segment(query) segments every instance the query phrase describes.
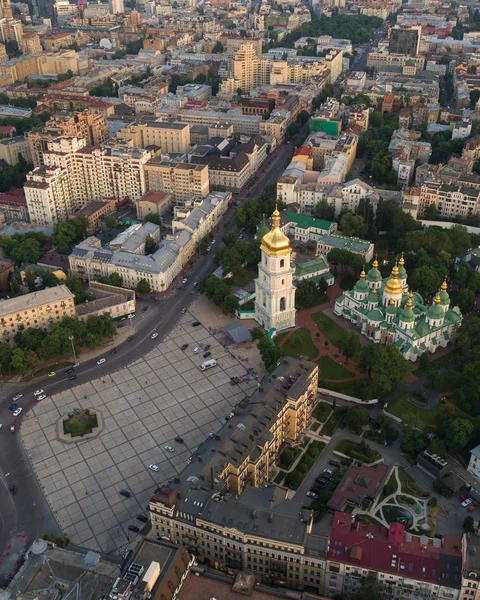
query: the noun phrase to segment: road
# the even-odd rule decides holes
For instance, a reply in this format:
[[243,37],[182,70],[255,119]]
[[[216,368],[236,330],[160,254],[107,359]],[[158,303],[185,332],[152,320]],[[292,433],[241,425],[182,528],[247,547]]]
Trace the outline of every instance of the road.
[[351,65],[351,71],[362,71],[366,69],[367,63],[368,54],[374,46],[376,47],[381,40],[386,36],[387,30],[387,25],[385,22],[382,26],[375,30],[373,37],[371,42],[365,45],[357,47],[357,51],[358,53]]
[[[40,486],[30,466],[30,462],[17,435],[9,432],[10,425],[19,426],[22,418],[36,401],[32,393],[41,387],[49,397],[103,375],[115,377],[116,372],[147,353],[163,340],[176,325],[183,308],[187,308],[198,293],[194,283],[214,269],[213,252],[194,258],[192,264],[177,278],[188,277],[187,284],[172,283],[169,296],[159,299],[141,299],[137,301],[137,316],[128,323],[136,330],[133,339],[120,345],[115,356],[105,352],[106,363],[99,366],[96,358],[82,364],[76,370],[77,379],[71,382],[61,370],[55,377],[38,379],[31,383],[21,383],[17,385],[5,384],[0,392],[0,422],[3,426],[0,431],[0,557],[4,552],[15,534],[25,534],[30,542],[45,532],[60,535],[60,530],[45,500]],[[272,155],[264,167],[259,181],[246,193],[239,195],[240,200],[246,196],[258,195],[266,185],[275,181],[282,173],[293,152],[293,144],[279,147]],[[213,232],[216,239],[220,239],[225,232],[236,229],[232,208],[229,209]],[[23,397],[17,403],[24,409],[20,416],[14,417],[8,406],[15,393],[22,393]],[[8,485],[14,485],[17,489],[15,496],[9,493]],[[151,335],[154,330],[158,332],[157,339],[152,339]]]

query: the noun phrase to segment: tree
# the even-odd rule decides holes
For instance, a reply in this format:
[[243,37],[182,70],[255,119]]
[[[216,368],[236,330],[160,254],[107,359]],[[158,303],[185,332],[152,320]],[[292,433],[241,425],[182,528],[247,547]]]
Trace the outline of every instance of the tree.
[[360,349],[357,360],[357,367],[360,372],[367,372],[370,382],[370,391],[374,396],[381,397],[387,394],[393,389],[400,384],[411,371],[410,363],[401,355],[397,347],[392,345],[384,345],[373,344]]
[[326,293],[328,289],[328,284],[326,280],[322,277],[321,277],[318,282],[317,286],[318,290],[322,295]]
[[108,215],[105,220],[105,224],[108,229],[115,228],[118,226],[118,219],[113,215]]
[[437,221],[439,217],[439,212],[437,207],[435,203],[431,203],[427,208],[424,215],[424,219],[426,220]]
[[149,283],[146,279],[142,279],[138,282],[137,289],[138,293],[145,294],[147,294],[151,292],[151,288]]
[[222,310],[225,315],[234,315],[236,310],[239,308],[239,301],[237,297],[231,294],[229,294],[222,300],[221,305]]
[[359,406],[356,406],[349,408],[346,419],[348,427],[350,430],[356,433],[360,433],[363,427],[367,425],[369,421],[369,415],[368,411],[365,407]]
[[331,221],[333,221],[335,216],[335,206],[329,205],[328,201],[325,199],[319,201],[315,206],[313,212],[313,216],[320,219]]
[[443,437],[445,445],[448,451],[452,452],[460,450],[468,444],[474,430],[474,425],[471,420],[459,417],[452,419],[443,422],[441,428],[441,436]]
[[458,296],[457,303],[463,316],[467,315],[467,314],[471,313],[475,305],[475,292],[468,288],[464,288],[460,290]]
[[462,526],[464,533],[475,533],[474,520],[471,516],[467,516],[464,520]]
[[0,372],[3,376],[5,373],[10,371],[11,365],[12,349],[8,343],[0,343]]
[[411,286],[423,295],[433,296],[440,287],[442,280],[442,274],[428,266],[421,266],[413,271],[413,272],[409,278],[409,282]]
[[145,242],[145,255],[148,256],[153,254],[158,250],[159,246],[152,236],[149,235],[146,239]]
[[360,336],[354,331],[344,330],[339,338],[337,346],[339,350],[345,357],[348,364],[348,358],[352,358],[361,348],[360,340]]
[[315,306],[318,300],[318,292],[317,287],[313,281],[307,279],[299,282],[296,291],[295,296],[295,300],[296,308],[300,310],[314,306]]
[[401,445],[402,450],[413,456],[416,456],[425,450],[427,446],[428,441],[423,431],[419,428],[408,425],[403,429]]
[[147,222],[150,222],[156,224],[160,226],[161,224],[161,219],[159,214],[157,213],[150,213],[146,215],[144,220]]
[[11,361],[11,365],[14,371],[19,375],[26,375],[29,369],[24,351],[19,347],[13,349]]
[[383,587],[381,583],[372,577],[366,577],[362,582],[355,595],[355,600],[382,600],[384,596],[383,593]]
[[222,240],[227,248],[233,247],[238,240],[238,237],[236,233],[232,231],[228,231],[222,236]]
[[219,41],[217,41],[214,46],[212,50],[212,53],[222,53],[224,52],[224,48],[222,43]]
[[342,217],[340,221],[340,227],[344,235],[357,237],[361,237],[365,235],[367,231],[367,227],[362,216],[354,214],[350,212],[346,212]]

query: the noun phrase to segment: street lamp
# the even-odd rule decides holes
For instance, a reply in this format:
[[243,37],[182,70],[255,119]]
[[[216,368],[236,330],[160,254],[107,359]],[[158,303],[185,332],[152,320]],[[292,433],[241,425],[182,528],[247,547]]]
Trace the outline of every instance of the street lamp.
[[69,336],[68,340],[69,339],[71,341],[73,354],[74,358],[74,361],[77,362],[77,360],[74,345],[74,336]]

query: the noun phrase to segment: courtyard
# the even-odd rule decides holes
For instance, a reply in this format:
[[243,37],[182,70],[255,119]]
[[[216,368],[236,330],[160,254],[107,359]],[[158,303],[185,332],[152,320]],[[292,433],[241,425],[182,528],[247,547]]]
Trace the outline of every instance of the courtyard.
[[[170,334],[153,351],[110,376],[101,377],[44,400],[35,405],[23,422],[20,432],[24,446],[47,499],[64,533],[75,544],[106,552],[121,551],[128,545],[134,534],[127,530],[128,525],[143,525],[134,518],[144,513],[154,489],[181,472],[192,453],[211,431],[218,430],[233,406],[256,388],[255,382],[232,386],[229,378],[245,374],[246,368],[229,353],[204,326],[191,327],[196,318],[187,312]],[[78,438],[67,443],[58,437],[57,422],[76,408],[92,410],[101,414],[103,430],[91,440]],[[218,366],[203,372],[198,368],[204,360],[202,351],[194,355],[194,347],[205,348],[206,344]],[[119,494],[119,490],[128,490],[132,495],[128,499]],[[159,472],[149,470],[151,463],[159,466]],[[167,445],[175,448],[173,453],[164,449]],[[179,435],[184,443],[174,441]]]

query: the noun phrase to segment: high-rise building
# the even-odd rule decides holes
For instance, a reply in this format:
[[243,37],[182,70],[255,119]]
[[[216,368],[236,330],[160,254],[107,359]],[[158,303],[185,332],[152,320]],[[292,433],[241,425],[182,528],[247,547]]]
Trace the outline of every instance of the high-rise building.
[[162,153],[176,152],[185,153],[190,149],[190,125],[185,123],[152,121],[144,123],[135,123],[117,132],[117,138],[126,142],[131,142],[137,147],[145,148],[151,145],[159,146]]
[[209,193],[209,170],[207,165],[180,163],[169,163],[157,158],[152,158],[145,166],[146,186],[148,190],[171,193],[176,202],[184,202],[196,198],[205,198]]
[[411,56],[417,56],[419,52],[421,39],[421,26],[413,26],[411,27],[396,27],[390,30],[389,52],[393,54],[399,54]]
[[55,8],[55,4],[54,0],[33,0],[33,7],[34,13],[38,15],[43,18],[50,19],[52,24],[56,24],[57,16]]
[[124,1],[122,0],[109,0],[109,13],[112,14],[117,14],[124,13]]
[[276,207],[272,217],[272,227],[269,233],[263,236],[261,243],[261,261],[258,266],[258,276],[255,282],[255,320],[268,331],[273,328],[277,331],[295,326],[295,287],[293,283],[293,276],[294,270],[291,266],[291,253],[290,240],[282,231],[280,225],[280,213]]
[[12,19],[13,17],[13,11],[12,9],[10,0],[0,0],[0,18]]
[[14,19],[8,19],[4,18],[0,20],[0,40],[4,43],[11,41],[17,42],[19,48],[22,49],[23,31],[23,27],[21,21]]

